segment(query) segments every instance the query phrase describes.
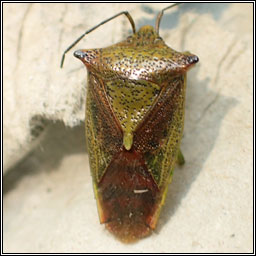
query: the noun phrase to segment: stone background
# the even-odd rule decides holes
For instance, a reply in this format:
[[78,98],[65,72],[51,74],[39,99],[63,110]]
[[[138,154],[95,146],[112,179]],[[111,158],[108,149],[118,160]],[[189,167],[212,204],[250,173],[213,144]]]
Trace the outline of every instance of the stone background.
[[[86,89],[86,71],[82,63],[73,57],[72,50],[67,55],[63,70],[59,68],[62,52],[82,33],[105,19],[123,10],[128,10],[133,17],[137,27],[147,24],[154,25],[154,20],[158,11],[168,5],[163,3],[159,4],[140,3],[112,4],[45,4],[5,3],[3,8],[4,48],[3,121],[4,193],[3,204],[4,252],[158,252],[234,252],[252,252],[253,238],[253,163],[252,153],[253,142],[253,5],[248,3],[242,4],[215,3],[203,4],[186,3],[166,12],[162,21],[160,33],[168,45],[179,51],[187,50],[199,56],[200,61],[188,76],[185,128],[184,136],[181,147],[187,163],[182,167],[177,167],[167,196],[167,200],[160,217],[158,228],[153,235],[134,244],[127,245],[119,242],[99,224],[89,169],[84,134],[84,109]],[[125,17],[119,17],[88,35],[74,49],[105,47],[121,40],[131,33],[130,26]]]

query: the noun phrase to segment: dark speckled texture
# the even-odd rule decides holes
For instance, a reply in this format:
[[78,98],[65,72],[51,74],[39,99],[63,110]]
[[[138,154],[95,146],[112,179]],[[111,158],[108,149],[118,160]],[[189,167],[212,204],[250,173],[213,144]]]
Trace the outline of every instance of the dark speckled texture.
[[89,72],[89,84],[87,97],[86,124],[86,133],[89,152],[90,164],[101,223],[106,223],[107,228],[117,237],[123,241],[130,242],[148,235],[156,226],[160,211],[165,199],[168,185],[176,162],[183,131],[184,117],[184,108],[186,84],[186,71],[198,61],[198,57],[187,52],[180,53],[168,47],[151,26],[144,26],[135,34],[129,37],[124,41],[112,46],[102,49],[80,50],[75,52],[75,56],[82,60]]

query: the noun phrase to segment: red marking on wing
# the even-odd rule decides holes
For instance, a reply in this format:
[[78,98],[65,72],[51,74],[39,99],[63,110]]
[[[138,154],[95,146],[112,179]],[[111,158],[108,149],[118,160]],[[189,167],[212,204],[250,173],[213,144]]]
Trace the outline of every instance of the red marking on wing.
[[143,159],[142,155],[133,150],[129,151],[123,150],[115,156],[107,169],[98,186],[99,201],[103,211],[102,222],[106,223],[106,227],[119,238],[124,241],[131,241],[148,235],[153,227],[150,227],[151,219],[155,211],[157,203],[159,202],[159,190],[147,168]]

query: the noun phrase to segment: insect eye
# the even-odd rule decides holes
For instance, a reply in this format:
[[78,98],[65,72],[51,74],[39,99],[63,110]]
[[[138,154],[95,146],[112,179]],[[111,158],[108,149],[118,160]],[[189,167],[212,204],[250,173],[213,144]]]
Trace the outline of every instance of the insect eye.
[[163,40],[159,35],[154,41],[154,43],[159,43],[157,42],[163,41]]
[[128,36],[130,37],[127,37],[127,42],[130,43],[133,41],[133,37],[132,36]]

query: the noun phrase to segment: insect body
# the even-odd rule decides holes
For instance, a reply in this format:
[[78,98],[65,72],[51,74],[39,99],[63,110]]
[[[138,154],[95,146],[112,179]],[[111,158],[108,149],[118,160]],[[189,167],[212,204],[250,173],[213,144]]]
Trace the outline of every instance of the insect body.
[[183,53],[178,52],[167,46],[158,34],[158,30],[161,14],[155,30],[152,26],[145,26],[123,41],[106,48],[75,51],[74,55],[84,63],[88,71],[88,85],[86,107],[86,134],[91,171],[101,224],[105,223],[107,228],[121,240],[129,242],[146,236],[155,229],[161,208],[164,203],[168,186],[175,165],[179,159],[180,154],[179,147],[183,131],[186,82],[186,72],[198,61],[198,57],[187,52]]

